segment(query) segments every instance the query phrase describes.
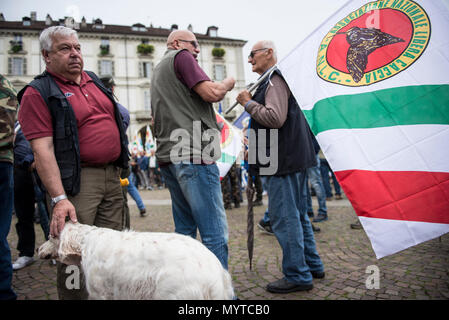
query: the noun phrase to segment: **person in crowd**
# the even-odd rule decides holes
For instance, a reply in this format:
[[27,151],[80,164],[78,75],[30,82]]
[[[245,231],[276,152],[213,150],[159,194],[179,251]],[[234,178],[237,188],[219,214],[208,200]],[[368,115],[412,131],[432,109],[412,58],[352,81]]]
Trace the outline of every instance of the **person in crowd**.
[[[249,135],[249,154],[248,159],[252,159],[251,152],[256,161],[249,164],[249,174],[254,175],[255,172],[267,177],[268,207],[271,227],[281,246],[283,254],[282,263],[282,270],[284,277],[268,284],[267,291],[277,293],[286,293],[313,289],[313,278],[321,278],[325,276],[323,263],[316,249],[315,241],[311,223],[307,215],[304,195],[306,169],[316,165],[316,159],[311,134],[305,118],[289,88],[278,69],[274,68],[272,72],[261,82],[253,96],[246,89],[239,93],[237,100],[251,116],[250,127],[253,132],[253,139]],[[253,47],[247,61],[252,65],[252,71],[262,76],[271,69],[277,63],[276,50],[273,41],[259,41]],[[278,154],[278,159],[276,164],[262,162],[260,156],[270,159],[271,154]],[[277,141],[271,141],[270,129],[277,130]],[[260,141],[264,136],[266,141]]]
[[141,180],[144,186],[147,190],[153,190],[153,189],[150,184],[149,177],[149,157],[147,156],[145,151],[140,151],[139,154],[137,161],[140,170],[139,172]]
[[143,189],[139,186],[141,185],[141,180],[139,177],[139,173],[140,169],[137,162],[137,153],[133,153],[131,156],[130,163],[129,162],[130,168],[130,183],[132,180],[132,182],[136,188],[141,189]]
[[228,210],[232,210],[233,206],[232,205],[233,203],[235,208],[240,208],[239,191],[240,187],[239,182],[236,162],[231,167],[227,174],[225,175],[221,181],[221,185],[223,196],[224,208]]
[[253,182],[255,190],[255,200],[253,204],[255,206],[262,206],[263,204],[263,185],[261,177],[258,173],[255,173],[253,177]]
[[[48,193],[51,210],[50,235],[57,238],[60,234],[67,218],[74,222],[119,230],[123,229],[124,212],[123,195],[119,179],[121,168],[127,168],[129,157],[122,117],[111,91],[104,87],[100,79],[93,72],[83,71],[83,58],[77,32],[73,29],[62,26],[55,26],[44,29],[39,38],[42,56],[46,66],[45,71],[19,92],[18,97],[21,106],[18,117],[24,134],[31,145],[34,155],[37,171]],[[57,271],[57,284],[59,299],[87,299],[87,293],[82,274],[79,289],[67,288],[66,279],[73,274],[66,272],[66,266],[58,262]]]
[[0,75],[0,171],[0,265],[0,300],[16,300],[17,296],[12,287],[12,274],[13,272],[11,260],[11,253],[7,238],[10,230],[14,201],[14,182],[13,165],[14,157],[13,152],[14,130],[14,126],[18,104],[15,90],[11,83],[2,75]]
[[[213,82],[199,66],[197,59],[200,49],[195,34],[187,30],[175,30],[169,34],[167,41],[167,50],[153,72],[151,101],[154,124],[154,134],[157,144],[156,157],[166,184],[171,194],[175,232],[195,237],[198,229],[203,242],[217,257],[224,267],[228,269],[228,228],[222,195],[218,168],[215,162],[220,156],[219,129],[212,103],[221,101],[227,92],[233,89],[236,80],[229,77],[220,82]],[[181,135],[173,140],[172,134],[175,129]],[[213,135],[208,139],[201,139],[209,134]]]
[[[131,171],[128,166],[128,169],[123,169],[121,173],[121,179],[128,179],[128,185],[123,186],[124,206],[125,213],[124,222],[124,226],[126,229],[130,229],[130,217],[128,204],[127,193],[131,194],[130,195],[136,203],[141,217],[147,216],[146,210],[145,206],[137,189],[131,180]],[[130,121],[130,117],[128,109],[124,107],[124,106],[117,102],[117,105],[123,120],[124,131],[126,132],[128,128]],[[114,95],[115,82],[111,76],[105,76],[100,79],[105,87],[111,90],[112,94]],[[126,142],[128,145],[129,141],[127,134],[125,135]]]
[[158,190],[162,190],[163,188],[163,183],[161,174],[160,169],[157,162],[155,153],[156,153],[154,148],[153,147],[150,151],[149,164],[149,170],[150,184],[153,188],[157,186]]
[[303,190],[304,196],[307,200],[307,213],[313,217],[313,210],[311,197],[310,190],[308,186],[308,179],[312,187],[314,188],[318,202],[319,207],[317,216],[313,220],[313,222],[320,222],[328,220],[326,201],[326,196],[324,187],[322,181],[320,169],[320,159],[318,154],[320,150],[320,147],[313,133],[311,133],[312,138],[317,161],[316,165],[307,169],[306,180],[306,186],[308,187]]
[[40,222],[46,241],[49,237],[49,228],[48,211],[44,200],[42,196],[42,191],[40,187],[38,177],[35,171],[35,165],[33,153],[30,144],[25,138],[19,124],[16,122],[16,134],[14,142],[14,207],[17,218],[16,229],[18,240],[17,249],[19,252],[19,257],[13,264],[13,270],[19,270],[35,262],[34,256],[35,248],[35,238],[34,219],[35,205],[38,204],[37,208],[39,212]]
[[330,167],[328,162],[323,153],[321,149],[319,153],[320,165],[320,169],[324,188],[325,188],[326,195],[326,199],[328,200],[332,200],[333,198],[332,188],[329,180],[329,173],[331,173],[332,181],[333,186],[335,190],[335,199],[338,200],[342,200],[343,198],[341,192],[341,188],[337,179],[334,173]]

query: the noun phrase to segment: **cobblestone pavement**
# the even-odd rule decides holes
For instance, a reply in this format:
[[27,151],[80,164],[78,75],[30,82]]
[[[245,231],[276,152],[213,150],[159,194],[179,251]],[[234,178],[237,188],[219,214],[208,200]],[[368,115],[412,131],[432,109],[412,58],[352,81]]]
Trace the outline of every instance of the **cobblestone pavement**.
[[[321,228],[321,232],[315,234],[317,248],[325,266],[326,278],[314,280],[314,289],[307,292],[284,294],[272,294],[265,290],[266,284],[282,277],[281,267],[282,255],[280,247],[275,237],[262,233],[255,227],[255,243],[253,263],[253,270],[249,270],[249,266],[246,242],[246,205],[242,205],[239,209],[227,210],[229,229],[229,268],[237,295],[242,300],[359,300],[375,300],[384,299],[391,300],[418,299],[449,300],[449,234],[408,249],[394,255],[377,260],[364,230],[352,230],[349,225],[356,220],[356,216],[348,200],[333,200],[328,202],[329,221],[314,224]],[[21,270],[14,272],[13,287],[20,300],[56,300],[56,268],[47,261],[40,260]],[[131,226],[133,230],[170,232],[174,230],[168,190],[148,191],[140,191],[150,215],[143,218],[139,216],[137,208],[133,200],[129,201],[131,213]],[[380,274],[379,289],[367,289],[366,282],[371,273],[367,273],[367,268],[374,265],[378,267]],[[17,257],[17,238],[15,230],[15,216],[8,239],[11,247],[13,262]],[[255,224],[262,218],[267,202],[264,197],[265,207],[255,207]],[[40,245],[44,239],[39,225],[35,225],[36,233],[36,246]],[[313,199],[316,212],[316,200]]]

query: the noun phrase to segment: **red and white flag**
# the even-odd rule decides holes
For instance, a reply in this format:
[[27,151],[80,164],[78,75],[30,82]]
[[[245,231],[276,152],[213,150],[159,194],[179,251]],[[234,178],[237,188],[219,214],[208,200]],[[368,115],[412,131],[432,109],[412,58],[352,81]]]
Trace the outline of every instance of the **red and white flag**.
[[449,232],[449,10],[447,2],[431,0],[411,1],[372,1],[354,0],[348,2],[316,30],[279,63],[279,67],[303,111],[326,157],[357,214],[370,240],[378,259]]

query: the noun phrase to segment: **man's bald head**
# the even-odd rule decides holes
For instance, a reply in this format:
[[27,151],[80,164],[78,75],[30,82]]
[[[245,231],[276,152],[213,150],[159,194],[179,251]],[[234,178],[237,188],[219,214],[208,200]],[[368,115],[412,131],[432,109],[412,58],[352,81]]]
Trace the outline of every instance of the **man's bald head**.
[[167,47],[171,47],[169,46],[176,40],[182,39],[185,40],[196,40],[196,38],[194,34],[191,31],[187,30],[173,30],[169,35],[167,39]]
[[167,48],[176,50],[185,49],[189,51],[196,59],[200,51],[198,43],[195,34],[188,30],[175,30],[170,33],[167,39]]

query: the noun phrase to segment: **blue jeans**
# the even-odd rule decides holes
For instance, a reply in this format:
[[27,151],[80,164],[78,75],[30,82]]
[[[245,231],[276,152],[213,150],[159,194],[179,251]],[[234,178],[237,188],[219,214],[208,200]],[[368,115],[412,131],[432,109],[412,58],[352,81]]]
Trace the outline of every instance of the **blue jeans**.
[[270,223],[269,213],[268,208],[267,208],[262,219],[264,223]]
[[13,175],[13,167],[12,163],[4,162],[0,162],[0,242],[0,300],[15,300],[17,297],[15,293],[12,289],[12,272],[11,254],[9,245],[7,239],[8,234],[10,230],[14,200]]
[[312,284],[312,278],[311,271],[324,271],[324,266],[317,252],[311,223],[307,214],[304,193],[304,189],[307,187],[305,177],[305,171],[282,176],[271,176],[267,178],[268,198],[268,208],[270,219],[272,229],[282,249],[283,254],[282,267],[282,271],[287,281],[296,284]]
[[334,173],[331,169],[326,159],[320,159],[320,168],[324,189],[325,187],[326,197],[332,197],[333,195],[332,190],[329,179],[329,172],[331,172],[333,183],[335,190],[335,195],[341,195],[341,188],[336,177]]
[[[310,185],[311,184],[315,191],[319,206],[318,213],[320,215],[327,216],[326,197],[325,191],[322,180],[320,169],[320,160],[317,155],[317,165],[313,167],[307,169],[307,177],[310,181]],[[311,201],[310,190],[308,190],[308,186],[306,181],[307,188],[304,191],[304,197],[306,197],[308,206],[307,209],[308,212],[314,212],[311,205]]]
[[226,270],[228,267],[228,229],[226,216],[224,208],[218,169],[217,164],[207,165],[192,164],[188,162],[181,162],[179,163],[161,167],[161,171],[170,192],[172,203],[172,208],[175,227],[175,232],[196,238],[198,228],[203,243],[209,250],[215,254]]
[[130,175],[128,179],[129,183],[127,190],[130,195],[134,200],[136,203],[138,208],[141,210],[145,209],[145,207],[140,195],[138,191],[133,182],[134,178]]

